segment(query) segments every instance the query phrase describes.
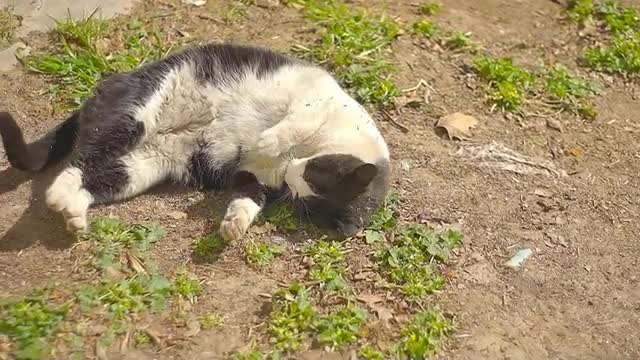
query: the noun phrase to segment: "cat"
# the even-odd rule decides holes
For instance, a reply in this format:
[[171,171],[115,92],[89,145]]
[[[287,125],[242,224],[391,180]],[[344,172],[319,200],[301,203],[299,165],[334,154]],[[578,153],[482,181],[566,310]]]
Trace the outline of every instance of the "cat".
[[101,80],[84,103],[63,122],[34,143],[26,144],[21,130],[10,114],[0,112],[0,133],[10,165],[20,170],[37,173],[64,161],[65,166],[46,190],[45,198],[48,208],[63,214],[67,229],[74,233],[86,233],[88,225],[87,213],[90,205],[128,199],[139,194],[164,181],[218,191],[231,190],[232,197],[219,228],[220,235],[228,241],[241,239],[268,201],[284,191],[305,218],[338,236],[351,237],[368,224],[372,215],[382,203],[389,187],[391,168],[388,147],[377,126],[363,106],[345,91],[329,72],[316,65],[265,48],[246,45],[214,43],[189,47],[127,73],[114,74]]

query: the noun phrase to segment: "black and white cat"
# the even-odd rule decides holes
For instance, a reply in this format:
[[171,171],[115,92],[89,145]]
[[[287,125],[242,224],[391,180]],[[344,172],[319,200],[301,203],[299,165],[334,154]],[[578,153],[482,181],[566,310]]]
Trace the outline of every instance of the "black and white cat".
[[231,189],[233,196],[220,227],[220,234],[228,240],[241,239],[272,193],[285,188],[306,217],[320,226],[335,229],[341,236],[351,236],[368,223],[371,215],[381,204],[389,186],[390,168],[388,148],[373,120],[363,107],[343,90],[330,74],[319,67],[260,48],[226,44],[211,44],[187,49],[128,73],[112,75],[98,84],[91,97],[63,123],[39,140],[27,145],[20,129],[9,113],[0,113],[0,131],[8,159],[14,167],[27,171],[38,171],[66,159],[68,163],[46,191],[46,203],[52,209],[63,214],[69,231],[82,232],[87,230],[87,211],[91,204],[125,199],[136,195],[163,181],[218,190]]

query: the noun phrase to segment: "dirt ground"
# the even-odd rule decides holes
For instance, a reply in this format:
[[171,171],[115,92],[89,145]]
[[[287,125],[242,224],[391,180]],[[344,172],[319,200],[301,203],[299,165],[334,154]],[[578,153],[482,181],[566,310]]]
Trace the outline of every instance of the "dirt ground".
[[[462,57],[426,46],[422,41],[403,34],[393,45],[392,58],[399,71],[394,77],[402,88],[410,88],[423,78],[432,89],[429,103],[414,109],[405,107],[399,120],[409,131],[399,131],[381,112],[374,112],[390,148],[395,167],[393,185],[405,200],[402,213],[403,219],[431,224],[460,226],[466,241],[449,269],[451,276],[445,291],[432,299],[456,319],[456,331],[437,357],[446,359],[640,359],[640,289],[639,264],[640,204],[640,84],[608,76],[591,74],[605,84],[605,92],[596,99],[600,114],[592,122],[561,114],[562,133],[545,125],[547,118],[530,115],[519,121],[490,111],[473,79],[466,75]],[[9,167],[5,157],[0,155],[0,296],[23,294],[33,288],[50,284],[62,286],[84,279],[75,266],[74,240],[64,232],[62,221],[43,206],[42,195],[48,176],[32,179]],[[435,18],[442,26],[467,31],[493,55],[509,55],[522,64],[534,64],[540,59],[563,63],[575,69],[581,43],[574,25],[562,20],[564,7],[551,0],[444,0],[442,12]],[[129,358],[158,358],[209,359],[247,344],[251,328],[264,320],[264,293],[270,293],[278,283],[289,281],[300,270],[299,261],[285,255],[266,271],[254,271],[245,264],[234,246],[215,264],[191,264],[193,271],[205,281],[199,309],[220,311],[228,318],[222,327],[197,334],[186,347],[171,348],[158,354],[136,354]],[[308,23],[294,10],[265,0],[250,8],[244,19],[228,25],[212,19],[221,6],[214,0],[199,8],[172,5],[179,2],[150,0],[139,7],[135,13],[160,20],[164,29],[206,40],[236,40],[287,50],[292,44],[312,38]],[[160,221],[169,232],[152,253],[163,270],[191,262],[191,243],[220,221],[211,215],[216,206],[212,195],[190,190],[178,191],[161,189],[124,203],[95,207],[90,216],[115,215],[127,221]],[[43,133],[63,117],[48,103],[47,79],[18,70],[0,74],[0,109],[13,112],[31,138]],[[433,124],[441,115],[460,110],[481,120],[471,140],[460,143],[441,139],[433,132]],[[515,174],[492,160],[474,156],[491,145],[508,148],[535,162],[547,161],[559,174],[544,171]],[[410,1],[385,2],[369,0],[352,3],[387,12],[406,23],[419,18]],[[519,248],[531,248],[534,254],[519,271],[502,266]],[[301,358],[341,358],[310,351]],[[187,212],[186,219],[172,219],[172,212]],[[24,40],[37,42],[41,34]]]

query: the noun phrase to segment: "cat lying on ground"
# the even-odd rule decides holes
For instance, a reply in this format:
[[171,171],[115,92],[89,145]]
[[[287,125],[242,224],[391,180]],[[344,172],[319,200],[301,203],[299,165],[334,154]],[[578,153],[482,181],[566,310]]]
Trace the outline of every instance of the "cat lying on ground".
[[68,231],[83,232],[87,230],[87,211],[92,204],[126,199],[136,195],[163,181],[215,190],[231,189],[233,196],[220,227],[220,234],[229,241],[242,237],[265,204],[270,195],[285,188],[303,215],[319,226],[336,230],[339,235],[351,236],[364,226],[383,200],[389,186],[390,168],[388,148],[376,125],[365,109],[343,90],[330,74],[319,67],[260,48],[226,44],[211,44],[187,49],[128,73],[112,75],[99,83],[90,97],[64,122],[40,139],[30,144],[25,143],[21,130],[9,113],[0,113],[0,131],[8,159],[15,168],[35,172],[62,161],[68,162],[46,192],[46,203],[52,209],[63,214]]

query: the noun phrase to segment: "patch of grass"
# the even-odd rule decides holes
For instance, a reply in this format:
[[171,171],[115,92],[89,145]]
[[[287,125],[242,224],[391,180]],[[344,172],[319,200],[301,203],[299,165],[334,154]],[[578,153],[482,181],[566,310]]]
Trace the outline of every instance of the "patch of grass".
[[12,6],[6,6],[0,9],[0,41],[12,40],[15,31],[20,25],[21,21],[20,17],[15,15],[13,11],[14,10]]
[[137,346],[143,346],[151,343],[152,339],[146,331],[142,331],[138,330],[134,334],[133,338],[136,345]]
[[586,50],[584,54],[584,58],[587,65],[597,71],[616,74],[628,75],[640,73],[640,31],[636,31],[628,34],[616,35],[609,46],[594,47]]
[[214,328],[223,325],[225,321],[225,317],[222,315],[218,313],[214,312],[210,312],[205,314],[200,318],[201,327],[206,330]]
[[216,233],[213,233],[205,237],[199,239],[194,242],[193,247],[193,254],[196,259],[200,261],[208,262],[212,262],[218,259],[220,255],[227,245],[223,238]]
[[199,295],[202,293],[202,289],[198,280],[198,279],[184,272],[177,275],[174,281],[173,287],[173,291],[178,295],[190,302],[194,303]]
[[385,359],[385,355],[383,352],[379,351],[368,345],[363,345],[360,349],[358,353],[359,359],[368,360],[383,360]]
[[604,45],[600,45],[586,49],[583,55],[584,63],[596,71],[624,75],[631,75],[640,73],[640,14],[637,9],[624,7],[616,0],[607,0],[597,6],[590,0],[573,0],[568,9],[569,16],[578,21],[584,21],[590,18],[595,18],[600,24],[604,24],[610,35],[604,42]]
[[433,262],[442,262],[447,260],[451,250],[462,243],[462,235],[455,231],[451,230],[438,234],[423,225],[412,225],[395,235],[393,244],[389,247],[379,251],[376,255],[377,262],[389,280],[400,287],[409,300],[416,301],[425,295],[440,289],[444,286],[444,281],[433,266]]
[[102,270],[108,267],[119,268],[121,263],[128,262],[120,258],[128,251],[129,262],[135,261],[134,270],[141,271],[144,266],[141,259],[156,241],[158,241],[165,235],[165,231],[160,227],[154,225],[148,226],[139,224],[129,225],[115,219],[109,218],[98,218],[92,222],[90,232],[84,237],[95,245],[95,265]]
[[307,246],[305,250],[305,255],[309,257],[313,260],[313,265],[310,270],[309,275],[312,280],[320,282],[321,286],[332,291],[339,291],[345,289],[347,285],[344,275],[346,269],[345,256],[347,252],[341,243],[336,241],[328,242],[322,239],[312,244]]
[[264,352],[256,350],[252,350],[248,352],[244,353],[238,352],[232,355],[232,360],[278,360],[282,359],[280,352]]
[[104,306],[110,318],[116,320],[120,320],[131,314],[146,311],[156,312],[162,310],[165,306],[173,291],[171,284],[167,279],[159,275],[136,274],[132,277],[121,281],[112,281],[103,283],[100,288],[98,294],[97,301]]
[[272,342],[279,350],[295,351],[301,348],[308,335],[307,332],[310,328],[315,317],[315,313],[308,294],[304,286],[300,284],[293,284],[287,288],[279,290],[275,295],[276,305],[269,322],[269,331],[272,338]]
[[5,299],[0,302],[0,333],[6,335],[15,345],[16,350],[14,354],[16,359],[42,359],[47,358],[50,350],[49,341],[56,333],[64,321],[69,309],[69,305],[55,306],[50,304],[47,294],[43,291],[38,291],[23,299],[17,300],[9,300]]
[[440,30],[438,26],[430,20],[424,19],[416,22],[412,25],[412,31],[416,34],[424,36],[428,38],[431,38],[437,34]]
[[294,2],[303,8],[306,17],[323,29],[323,35],[319,42],[309,47],[299,47],[294,50],[305,57],[319,63],[327,63],[348,88],[353,92],[360,101],[384,106],[391,104],[394,98],[401,93],[392,81],[388,77],[394,72],[394,67],[384,59],[383,49],[390,45],[400,32],[400,28],[396,22],[385,16],[373,16],[361,10],[348,8],[345,4],[338,1],[314,0],[298,0]]
[[431,16],[436,14],[440,12],[442,8],[442,4],[433,2],[425,2],[420,5],[420,13],[427,16]]
[[282,249],[276,246],[271,246],[265,242],[255,242],[251,241],[246,244],[245,250],[245,255],[247,262],[253,266],[260,267],[264,267],[270,265],[276,258],[282,254]]
[[281,229],[288,231],[294,231],[300,228],[293,205],[288,202],[275,202],[277,203],[270,204],[260,215],[263,221],[266,221]]
[[[50,53],[37,54],[21,59],[28,70],[57,77],[61,85],[55,91],[60,93],[65,100],[69,100],[78,106],[89,95],[97,82],[106,75],[132,70],[145,63],[163,57],[170,51],[170,47],[165,46],[157,33],[145,30],[139,21],[132,21],[125,32],[119,32],[112,28],[109,22],[97,18],[95,10],[90,16],[80,20],[76,20],[69,17],[65,20],[57,21],[54,33],[56,45]],[[99,46],[99,39],[114,37],[122,37],[111,42],[117,44],[122,43],[121,47],[110,49],[105,49]]]
[[386,231],[393,230],[397,225],[397,213],[400,200],[399,194],[394,191],[390,191],[387,195],[381,207],[372,215],[368,229],[372,231]]
[[615,34],[623,34],[635,31],[640,30],[640,15],[636,9],[623,7],[617,0],[607,0],[596,9],[596,14],[603,19],[607,26],[608,30]]
[[445,41],[445,46],[450,49],[454,49],[456,50],[463,49],[469,47],[472,43],[471,36],[470,32],[455,31],[447,37]]
[[514,64],[510,58],[502,58],[498,59],[484,56],[474,59],[474,70],[479,76],[489,84],[490,90],[490,98],[496,105],[505,110],[510,111],[518,110],[524,102],[526,94],[530,89],[535,81],[535,76],[531,73]]
[[355,342],[361,329],[367,318],[366,312],[361,308],[350,306],[345,306],[327,315],[321,316],[314,321],[313,327],[317,334],[317,338],[320,344],[326,344],[335,349],[339,349],[348,344]]
[[255,0],[240,0],[238,1],[234,1],[229,4],[223,9],[222,16],[223,21],[227,24],[231,24],[235,22],[240,18],[245,16],[249,6],[253,5],[255,2]]
[[586,21],[591,18],[594,10],[594,5],[592,0],[571,0],[568,5],[567,10],[569,16],[572,20],[577,22],[582,23]]
[[599,87],[594,83],[580,78],[574,74],[564,66],[558,64],[549,70],[545,76],[544,87],[547,94],[553,99],[560,102],[562,107],[570,110],[574,110],[583,117],[593,119],[597,114],[595,107],[590,99],[599,93]]
[[435,353],[442,338],[452,330],[452,324],[447,320],[438,312],[434,310],[430,310],[419,313],[412,320],[400,333],[401,337],[395,347],[394,352],[397,358],[408,359],[423,359]]

